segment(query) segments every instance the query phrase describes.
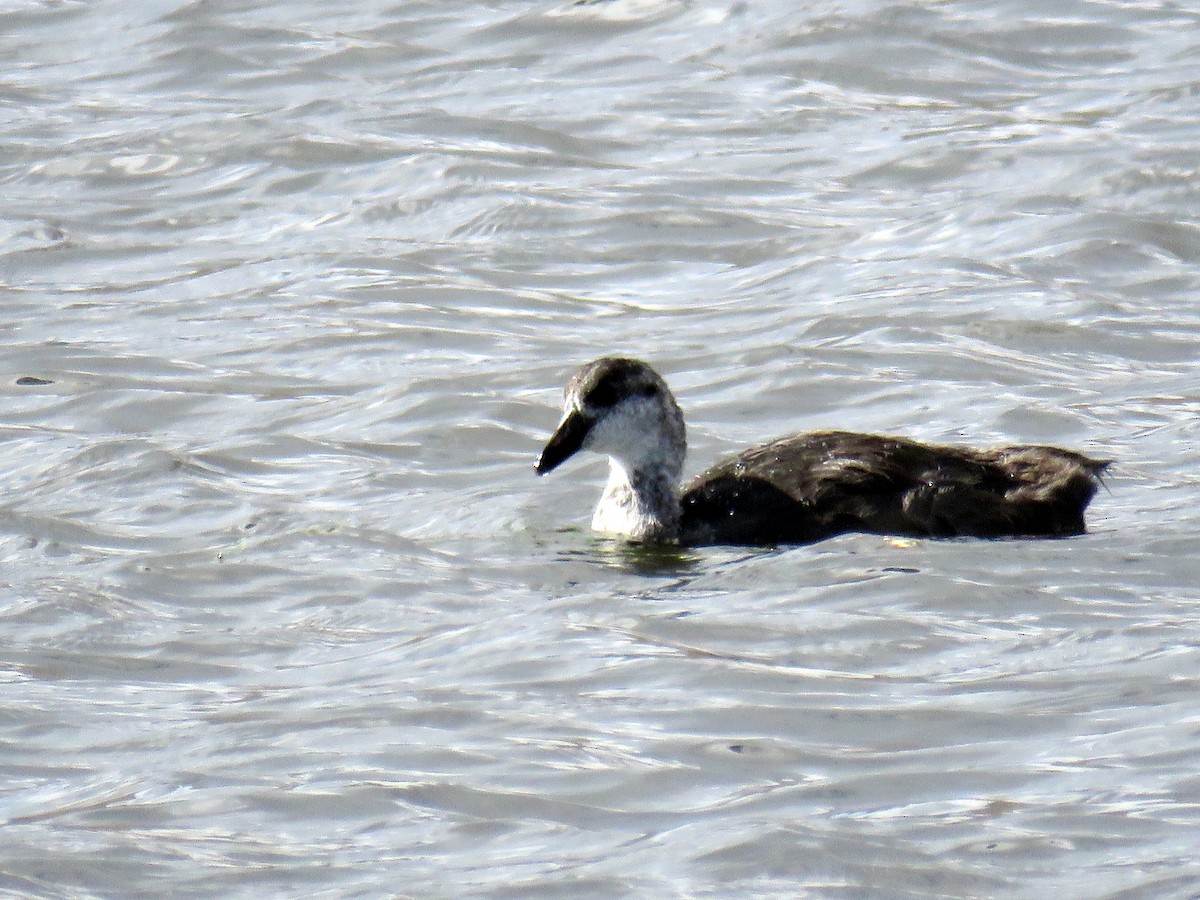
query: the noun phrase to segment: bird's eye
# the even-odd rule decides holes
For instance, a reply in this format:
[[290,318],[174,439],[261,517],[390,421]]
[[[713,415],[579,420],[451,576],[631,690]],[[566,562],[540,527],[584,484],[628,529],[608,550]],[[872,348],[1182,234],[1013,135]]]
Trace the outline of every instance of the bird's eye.
[[644,382],[630,377],[624,372],[607,373],[585,392],[582,399],[585,405],[594,409],[608,409],[627,399],[646,398],[654,397],[659,391],[658,385],[653,382]]
[[585,404],[594,408],[609,408],[616,404],[619,398],[618,392],[615,385],[609,380],[604,380],[593,387],[584,397]]

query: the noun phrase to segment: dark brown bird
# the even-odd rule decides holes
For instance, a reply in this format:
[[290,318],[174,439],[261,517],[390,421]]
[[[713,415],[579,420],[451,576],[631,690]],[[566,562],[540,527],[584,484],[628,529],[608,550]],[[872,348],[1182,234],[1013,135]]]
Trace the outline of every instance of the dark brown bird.
[[680,492],[679,484],[686,448],[684,417],[666,383],[648,364],[632,359],[605,357],[583,366],[566,385],[564,417],[536,463],[537,474],[548,473],[581,449],[608,454],[611,474],[592,521],[593,529],[648,543],[767,545],[810,542],[846,532],[942,537],[1058,537],[1085,532],[1084,512],[1110,462],[1049,446],[1017,446],[989,449],[929,445],[902,438],[836,431],[792,435],[746,451],[705,471]]

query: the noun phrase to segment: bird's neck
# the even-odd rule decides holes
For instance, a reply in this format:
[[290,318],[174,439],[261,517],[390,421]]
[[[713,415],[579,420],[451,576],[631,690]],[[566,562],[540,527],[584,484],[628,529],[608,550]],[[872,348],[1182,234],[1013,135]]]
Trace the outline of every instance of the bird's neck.
[[636,541],[654,543],[674,543],[679,537],[681,511],[679,488],[682,460],[657,461],[630,467],[622,461],[610,456],[610,474],[605,490],[597,507],[592,522],[593,530],[614,534]]

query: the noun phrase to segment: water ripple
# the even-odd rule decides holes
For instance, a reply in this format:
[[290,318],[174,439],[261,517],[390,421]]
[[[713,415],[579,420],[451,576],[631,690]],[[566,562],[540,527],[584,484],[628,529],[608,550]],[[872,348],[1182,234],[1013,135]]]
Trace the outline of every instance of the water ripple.
[[[1156,3],[899,4],[830,0],[797,8],[710,0],[592,0],[541,5],[245,4],[143,0],[127,4],[17,3],[0,12],[4,321],[0,615],[5,627],[1,884],[25,894],[345,894],[634,895],[1187,895],[1196,881],[1196,524],[1200,240],[1195,135],[1194,10]],[[1083,537],[1056,542],[902,542],[854,534],[802,549],[643,553],[585,531],[604,474],[594,461],[536,480],[531,463],[558,416],[561,383],[580,361],[611,351],[650,357],[668,376],[688,414],[692,472],[749,443],[798,429],[846,427],[959,443],[1053,442],[1117,460]]]

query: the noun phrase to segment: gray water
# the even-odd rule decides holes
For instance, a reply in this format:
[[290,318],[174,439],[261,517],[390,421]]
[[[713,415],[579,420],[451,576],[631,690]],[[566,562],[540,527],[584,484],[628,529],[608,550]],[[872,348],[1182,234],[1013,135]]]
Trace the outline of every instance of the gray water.
[[[1200,888],[1200,11],[1159,0],[997,0],[973,2],[622,0],[583,4],[9,0],[0,7],[0,678],[0,890],[11,896],[1196,897]],[[648,358],[668,377],[689,417],[690,473],[741,447],[794,430],[839,427],[955,443],[1051,442],[1117,460],[1083,537],[1058,541],[900,541],[855,534],[796,549],[635,554],[586,531],[605,464],[584,458],[536,480],[531,464],[557,419],[561,385],[579,363],[611,351]]]

